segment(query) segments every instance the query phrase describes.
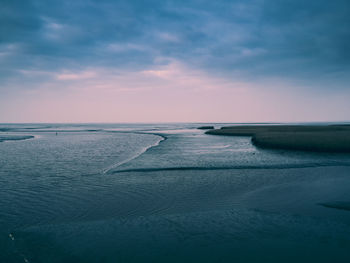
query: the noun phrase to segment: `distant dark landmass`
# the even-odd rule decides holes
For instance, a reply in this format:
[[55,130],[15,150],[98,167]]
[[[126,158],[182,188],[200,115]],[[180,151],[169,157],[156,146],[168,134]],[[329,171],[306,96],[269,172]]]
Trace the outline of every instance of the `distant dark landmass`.
[[214,126],[201,126],[196,129],[209,130],[214,129]]
[[236,136],[252,136],[252,142],[255,146],[263,148],[269,148],[293,150],[297,150],[321,152],[350,152],[350,125],[344,125],[255,125],[233,126],[229,126],[207,131],[206,134]]

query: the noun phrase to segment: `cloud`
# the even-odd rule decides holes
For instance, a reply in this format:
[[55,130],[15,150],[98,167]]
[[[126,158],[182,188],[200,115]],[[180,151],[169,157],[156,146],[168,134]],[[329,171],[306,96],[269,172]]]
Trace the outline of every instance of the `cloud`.
[[[102,64],[112,67],[143,67],[152,66],[159,55],[185,61],[195,67],[232,74],[237,72],[248,77],[258,75],[304,77],[305,70],[313,74],[349,69],[349,56],[346,48],[350,42],[348,12],[350,8],[347,1],[284,1],[223,1],[214,4],[210,1],[151,1],[147,3],[139,1],[105,1],[48,1],[22,5],[17,1],[5,1],[5,15],[2,19],[2,43],[18,45],[23,49],[12,56],[13,61],[24,57],[34,58],[26,67],[43,67],[64,68],[66,62],[73,64],[72,66]],[[52,59],[60,59],[55,64]]]
[[326,1],[278,0],[232,0],[217,1],[201,0],[129,1],[125,0],[75,1],[62,0],[34,1],[4,0],[0,12],[0,91],[4,99],[6,94],[19,94],[28,90],[57,89],[64,91],[82,86],[95,87],[117,87],[126,91],[154,86],[168,90],[204,90],[216,87],[237,90],[237,83],[249,90],[254,86],[264,92],[271,93],[281,90],[293,89],[301,94],[320,93],[325,94],[346,92],[350,78],[350,54],[347,49],[350,44],[349,17],[350,5],[347,0]]
[[72,73],[60,73],[56,75],[56,79],[61,80],[81,80],[93,78],[97,76],[96,72],[90,71],[82,71],[84,72]]

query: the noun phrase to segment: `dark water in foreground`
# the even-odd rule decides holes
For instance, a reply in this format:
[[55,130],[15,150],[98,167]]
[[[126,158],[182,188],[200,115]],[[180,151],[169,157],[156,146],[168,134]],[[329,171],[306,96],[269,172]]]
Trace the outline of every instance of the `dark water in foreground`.
[[41,125],[1,124],[0,129],[0,242],[0,262],[350,262],[350,155],[261,150],[252,146],[248,137],[205,136],[202,131],[194,129],[197,124],[144,124],[68,125],[46,124]]

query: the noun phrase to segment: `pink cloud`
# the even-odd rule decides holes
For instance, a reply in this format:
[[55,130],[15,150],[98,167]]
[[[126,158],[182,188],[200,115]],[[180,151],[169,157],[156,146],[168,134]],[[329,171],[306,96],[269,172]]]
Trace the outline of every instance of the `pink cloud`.
[[[52,75],[51,81],[44,82],[34,90],[24,91],[9,100],[11,103],[4,101],[0,103],[0,119],[4,121],[65,122],[234,122],[288,121],[327,120],[341,110],[344,112],[344,118],[349,109],[348,101],[350,94],[342,94],[342,98],[337,97],[305,94],[301,92],[302,88],[288,86],[279,80],[274,80],[264,83],[251,83],[214,76],[176,61],[171,61],[171,63],[139,71],[124,71],[102,68],[90,68],[77,72],[62,71]],[[1,112],[7,112],[6,116],[2,116]]]

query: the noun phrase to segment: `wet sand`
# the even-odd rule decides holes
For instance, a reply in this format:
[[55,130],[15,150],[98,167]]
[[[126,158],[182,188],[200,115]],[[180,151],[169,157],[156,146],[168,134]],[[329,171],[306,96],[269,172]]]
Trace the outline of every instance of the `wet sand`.
[[265,148],[271,148],[293,150],[313,151],[318,152],[350,152],[350,125],[248,125],[244,126],[230,126],[219,129],[207,131],[206,134],[236,136],[252,136],[252,142],[255,146]]

